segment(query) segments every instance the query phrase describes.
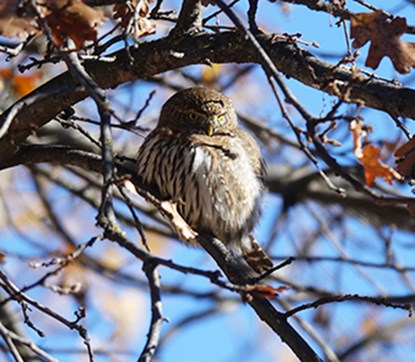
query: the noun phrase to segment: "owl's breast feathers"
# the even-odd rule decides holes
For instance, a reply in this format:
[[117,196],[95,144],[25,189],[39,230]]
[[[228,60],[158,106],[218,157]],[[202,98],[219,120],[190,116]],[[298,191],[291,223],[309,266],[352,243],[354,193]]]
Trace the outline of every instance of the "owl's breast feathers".
[[241,130],[210,136],[198,134],[189,134],[185,132],[175,133],[165,127],[154,131],[146,138],[138,153],[138,171],[142,178],[144,186],[152,191],[156,190],[160,197],[176,202],[180,213],[190,226],[199,231],[209,231],[226,243],[231,243],[245,237],[251,232],[259,213],[258,201],[262,190],[262,172],[260,152],[256,143],[250,135]]

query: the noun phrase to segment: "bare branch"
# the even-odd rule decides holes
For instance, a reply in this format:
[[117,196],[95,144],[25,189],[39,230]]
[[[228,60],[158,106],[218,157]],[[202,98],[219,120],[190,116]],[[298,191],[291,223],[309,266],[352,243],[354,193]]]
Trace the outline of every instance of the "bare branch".
[[164,320],[162,313],[162,306],[160,286],[160,277],[157,269],[157,265],[149,261],[143,263],[143,269],[147,277],[149,283],[151,303],[151,319],[150,328],[147,337],[147,341],[138,361],[141,362],[150,362],[153,358],[159,341],[160,335],[161,325]]
[[[245,62],[262,63],[261,59],[249,40],[244,39],[243,35],[233,32],[225,32],[218,34],[201,34],[184,36],[174,42],[169,38],[161,39],[151,43],[142,43],[138,49],[122,50],[113,54],[115,60],[111,62],[101,62],[100,60],[86,61],[84,65],[91,78],[95,80],[101,88],[112,88],[131,80],[148,77],[162,72],[192,64],[205,63],[207,58],[214,63]],[[280,71],[290,77],[297,79],[305,84],[333,95],[343,97],[346,102],[354,102],[387,112],[394,117],[409,117],[415,119],[414,90],[373,78],[362,76],[357,77],[356,72],[344,66],[336,67],[315,57],[295,44],[266,35],[259,35],[255,37]],[[77,84],[68,72],[57,76],[20,101],[25,102],[30,96],[35,99],[32,104],[28,104],[17,115],[19,122],[13,122],[8,133],[0,141],[0,154],[9,158],[16,150],[18,145],[25,140],[32,131],[44,125],[60,112],[87,96],[88,92]],[[0,127],[3,126],[13,108],[9,108],[0,118]],[[129,53],[137,60],[133,63],[130,62]]]
[[311,303],[308,303],[292,309],[285,314],[288,318],[299,312],[305,310],[318,307],[324,304],[336,302],[351,301],[368,302],[377,305],[381,305],[393,308],[403,309],[409,312],[409,318],[412,313],[412,307],[409,303],[405,305],[392,303],[386,298],[382,298],[362,296],[356,295],[357,294],[352,295],[348,294],[349,295],[332,296],[321,298]]
[[185,34],[194,34],[200,32],[202,29],[202,14],[203,8],[201,0],[184,0],[179,15],[176,26],[171,33],[172,36],[181,36]]

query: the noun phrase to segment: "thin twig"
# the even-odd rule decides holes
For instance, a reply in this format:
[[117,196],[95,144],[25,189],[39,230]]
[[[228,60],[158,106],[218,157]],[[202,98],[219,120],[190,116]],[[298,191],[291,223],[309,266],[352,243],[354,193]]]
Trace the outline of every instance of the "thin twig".
[[0,280],[4,283],[3,287],[8,294],[15,300],[19,302],[25,302],[39,310],[45,314],[58,321],[67,327],[76,330],[79,334],[87,347],[88,353],[90,357],[90,361],[93,361],[92,355],[92,349],[88,335],[87,331],[84,327],[77,323],[86,316],[84,314],[81,310],[76,314],[76,318],[74,321],[70,321],[53,310],[37,301],[23,293],[16,285],[15,286],[0,267]]
[[299,312],[309,309],[316,308],[324,304],[339,302],[348,301],[353,301],[366,302],[371,303],[377,305],[381,305],[392,308],[397,309],[402,309],[408,311],[410,317],[411,317],[413,307],[409,304],[400,304],[392,303],[386,298],[370,297],[366,296],[362,296],[355,294],[348,294],[344,295],[324,297],[310,303],[303,304],[298,307],[294,308],[284,314],[288,317],[290,317]]
[[[5,339],[5,335],[8,339],[16,341],[21,344],[26,346],[32,351],[42,358],[44,360],[48,362],[58,362],[58,360],[54,358],[37,346],[36,344],[29,340],[19,335],[8,329],[0,322],[0,333]],[[20,361],[14,354],[12,350],[11,351],[16,361]],[[21,361],[25,362],[24,361],[23,358]]]
[[157,269],[157,265],[148,261],[143,263],[143,269],[149,283],[151,304],[151,321],[146,343],[142,352],[138,360],[140,362],[149,362],[152,360],[159,342],[161,326],[164,319],[162,311],[160,276]]

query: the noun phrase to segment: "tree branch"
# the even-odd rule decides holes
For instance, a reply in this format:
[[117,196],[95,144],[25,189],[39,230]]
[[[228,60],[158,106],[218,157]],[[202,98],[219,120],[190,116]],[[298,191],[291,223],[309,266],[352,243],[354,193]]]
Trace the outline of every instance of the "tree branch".
[[157,264],[152,263],[151,261],[143,262],[143,269],[149,282],[151,302],[151,319],[150,328],[147,337],[147,341],[142,353],[138,361],[141,362],[150,362],[154,356],[157,347],[159,342],[161,326],[164,319],[162,313],[162,305],[160,287],[161,289],[160,280],[160,276],[157,268]]
[[[128,81],[144,78],[170,70],[193,64],[204,64],[207,60],[217,63],[258,63],[262,61],[253,46],[242,34],[235,32],[225,32],[218,34],[200,34],[183,36],[179,42],[168,38],[142,44],[138,48],[118,51],[111,55],[114,60],[110,62],[98,60],[87,61],[83,64],[91,77],[101,88],[113,88]],[[321,60],[295,44],[267,35],[257,35],[257,39],[279,70],[289,77],[294,78],[307,85],[333,95],[342,97],[344,101],[362,104],[384,111],[394,116],[415,118],[414,90],[381,80],[360,75],[356,77],[356,72],[345,66],[336,66]],[[59,113],[88,96],[88,92],[73,80],[69,72],[65,72],[40,87],[19,102],[31,101],[17,113],[7,133],[0,141],[0,155],[10,157],[21,143],[35,130],[44,125]],[[0,128],[8,119],[9,112],[17,110],[12,106],[0,116]],[[130,55],[136,61],[131,63]]]
[[[311,348],[307,343],[288,322],[284,314],[277,311],[267,299],[252,296],[248,302],[262,320],[273,330],[278,334],[281,338],[293,351],[300,360],[305,362],[322,361]],[[241,285],[250,283],[251,279],[248,273],[239,267],[239,262],[224,246],[219,240],[202,234],[198,239],[198,241],[217,263],[226,275],[233,283]]]
[[179,15],[176,26],[171,32],[171,36],[181,36],[185,34],[193,34],[202,31],[202,23],[203,7],[200,0],[184,0]]
[[[320,361],[319,357],[287,321],[285,316],[274,308],[268,300],[252,296],[248,302],[264,322],[270,326],[294,352],[302,361]],[[251,284],[253,279],[246,271],[242,269],[236,257],[232,255],[220,241],[205,235],[199,235],[198,240],[200,244],[213,258],[224,272],[230,281],[238,286],[242,286],[241,292],[244,293],[244,285]],[[54,152],[50,147],[50,151],[45,152],[45,147],[31,146],[31,162],[36,159],[44,161],[53,154],[55,160],[58,159],[62,162],[67,162],[82,167],[87,165],[87,169],[99,172],[101,168],[101,158],[84,151],[76,151],[61,147],[55,147]],[[149,258],[146,252],[139,250],[123,240],[123,245],[144,261]],[[117,240],[118,234],[111,235],[111,230],[106,230],[106,236],[113,240]],[[128,169],[121,164],[116,166],[122,173],[122,167],[126,173]],[[157,318],[156,329],[156,332],[159,327]],[[133,172],[132,179],[137,178]],[[233,290],[238,290],[238,288],[229,288]],[[217,281],[222,286],[227,286]],[[135,184],[140,181],[134,180]]]

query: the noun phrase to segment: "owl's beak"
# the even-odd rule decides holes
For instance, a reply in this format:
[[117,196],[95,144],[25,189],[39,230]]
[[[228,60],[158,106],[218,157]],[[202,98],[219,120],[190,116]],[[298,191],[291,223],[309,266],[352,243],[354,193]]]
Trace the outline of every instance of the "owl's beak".
[[216,115],[211,117],[207,120],[206,129],[206,133],[208,136],[212,136],[219,125],[218,118]]
[[212,136],[214,131],[214,125],[213,121],[210,121],[207,123],[206,132],[208,136]]

